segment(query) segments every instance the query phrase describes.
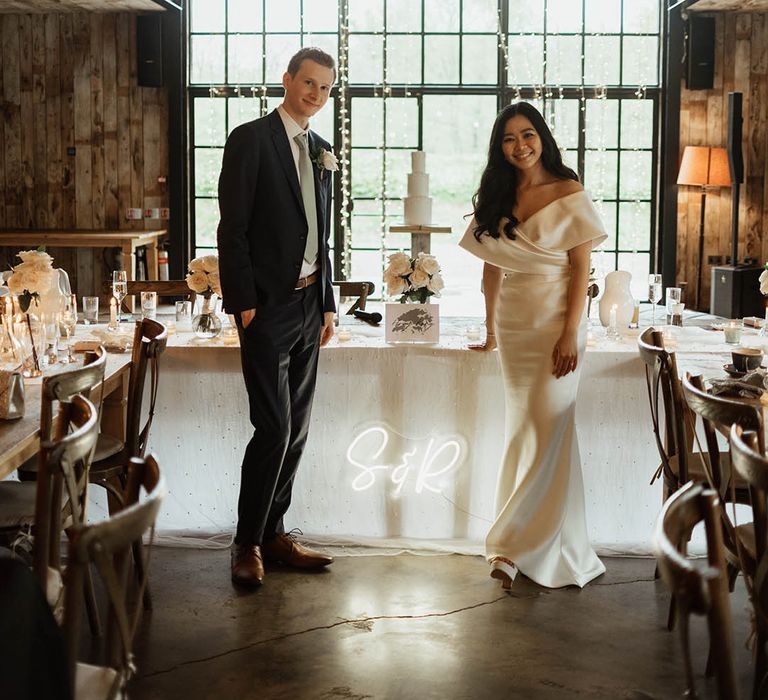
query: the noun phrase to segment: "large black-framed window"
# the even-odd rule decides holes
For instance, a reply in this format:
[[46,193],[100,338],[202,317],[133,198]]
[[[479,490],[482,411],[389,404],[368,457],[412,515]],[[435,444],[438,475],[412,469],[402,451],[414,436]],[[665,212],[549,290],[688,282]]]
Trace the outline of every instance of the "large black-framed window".
[[[344,99],[349,109],[349,236],[337,205],[334,225],[334,263],[337,275],[374,281],[380,293],[382,269],[389,251],[408,247],[407,235],[388,233],[389,225],[400,222],[411,150],[426,150],[435,224],[451,225],[453,234],[433,238],[433,250],[442,264],[447,285],[442,302],[454,313],[479,312],[478,272],[455,244],[463,230],[487,151],[491,125],[498,110],[515,99],[530,100],[544,112],[569,163],[577,170],[602,212],[610,237],[593,259],[599,274],[619,267],[632,271],[635,293],[642,296],[655,244],[656,175],[660,104],[659,51],[662,20],[659,3],[650,0],[416,0],[191,0],[189,54],[193,244],[199,253],[215,244],[216,184],[224,140],[233,126],[266,113],[282,99],[281,77],[288,58],[302,45],[318,45],[336,56],[348,30],[348,81]],[[337,89],[328,106],[313,120],[312,127],[343,150],[341,102]],[[341,203],[342,178],[335,178],[335,202]],[[348,269],[343,265],[345,244],[348,249]],[[347,28],[339,22],[348,13]]]

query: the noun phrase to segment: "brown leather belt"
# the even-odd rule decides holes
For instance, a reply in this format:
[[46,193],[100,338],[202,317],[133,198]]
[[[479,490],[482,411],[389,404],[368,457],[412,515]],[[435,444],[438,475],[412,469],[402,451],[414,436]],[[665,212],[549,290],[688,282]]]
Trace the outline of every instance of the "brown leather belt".
[[317,282],[319,277],[319,273],[317,271],[303,278],[299,278],[293,291],[298,291],[312,285]]

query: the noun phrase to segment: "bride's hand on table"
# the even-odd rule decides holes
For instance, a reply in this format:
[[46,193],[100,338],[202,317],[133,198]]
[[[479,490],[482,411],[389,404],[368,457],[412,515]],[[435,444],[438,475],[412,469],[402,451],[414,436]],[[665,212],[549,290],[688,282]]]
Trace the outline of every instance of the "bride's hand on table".
[[484,342],[479,344],[472,344],[468,345],[468,349],[478,352],[488,352],[494,350],[497,346],[496,338],[494,334],[487,334]]
[[552,355],[553,367],[552,372],[555,377],[559,378],[568,374],[576,369],[578,356],[577,337],[576,333],[564,332],[555,344]]

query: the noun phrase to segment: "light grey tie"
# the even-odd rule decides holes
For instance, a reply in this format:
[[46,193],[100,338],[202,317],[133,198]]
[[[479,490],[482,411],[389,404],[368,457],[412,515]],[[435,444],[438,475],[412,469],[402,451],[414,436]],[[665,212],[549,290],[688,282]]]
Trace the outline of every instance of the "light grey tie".
[[304,207],[308,224],[308,234],[304,254],[304,260],[311,264],[316,261],[318,249],[318,229],[313,167],[310,160],[307,136],[304,132],[295,136],[294,139],[299,147],[299,163],[300,185]]

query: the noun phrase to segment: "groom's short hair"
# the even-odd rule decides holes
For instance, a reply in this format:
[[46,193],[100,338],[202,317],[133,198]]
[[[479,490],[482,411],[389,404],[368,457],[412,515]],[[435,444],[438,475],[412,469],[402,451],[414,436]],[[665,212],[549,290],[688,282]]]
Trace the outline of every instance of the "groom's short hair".
[[318,47],[304,47],[292,56],[288,64],[287,71],[294,78],[304,60],[311,60],[318,64],[333,70],[334,76],[334,83],[337,76],[335,61],[333,57]]

